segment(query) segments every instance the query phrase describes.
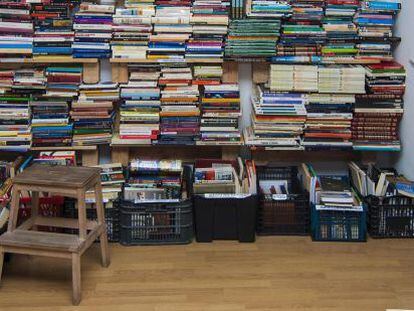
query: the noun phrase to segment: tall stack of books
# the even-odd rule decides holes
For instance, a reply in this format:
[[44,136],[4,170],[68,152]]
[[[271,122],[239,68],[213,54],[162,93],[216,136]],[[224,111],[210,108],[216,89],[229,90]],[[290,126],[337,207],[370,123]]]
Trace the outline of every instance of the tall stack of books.
[[192,85],[192,75],[191,68],[183,66],[181,67],[163,67],[161,70],[161,76],[159,80],[159,85],[163,88],[161,91],[161,103],[162,103],[160,115],[161,119],[159,144],[194,144],[199,137],[200,117],[200,110],[198,106],[199,90],[197,85]]
[[327,34],[327,43],[323,46],[322,51],[323,57],[331,59],[350,60],[354,59],[358,52],[356,45],[358,37],[357,28],[353,21],[355,13],[359,7],[359,0],[326,0],[326,7],[325,16],[323,20],[323,26]]
[[403,97],[405,90],[405,84],[406,72],[403,66],[395,62],[384,62],[380,64],[369,65],[366,67],[367,79],[366,83],[367,89],[367,96],[357,96],[357,102],[354,109],[354,120],[352,130],[352,134],[354,142],[354,149],[361,150],[373,150],[398,151],[401,149],[398,129],[403,113]]
[[287,21],[282,24],[282,32],[280,42],[277,47],[278,55],[274,60],[288,62],[313,62],[317,60],[317,56],[320,55],[320,46],[326,42],[326,33],[320,24],[323,17],[323,1],[318,0],[314,1],[293,0],[291,1],[293,12],[292,16]]
[[74,123],[73,138],[73,145],[87,145],[106,144],[111,142],[113,129],[113,125],[115,117],[114,102],[119,101],[119,90],[117,84],[101,83],[103,84],[93,84],[89,85],[85,84],[80,84],[80,92],[78,100],[72,104],[72,109],[70,113]]
[[110,5],[101,5],[84,2],[80,4],[80,10],[75,15],[73,27],[75,31],[75,41],[72,45],[73,53],[73,57],[78,58],[109,58],[111,55],[110,41],[112,37],[112,15],[114,12],[114,6]]
[[113,38],[111,42],[112,54],[112,58],[133,58],[146,59],[147,54],[149,39],[152,32],[152,18],[155,14],[155,9],[153,3],[139,2],[133,2],[129,1],[125,3],[125,8],[117,8],[114,16],[113,17]]
[[143,64],[130,66],[130,73],[129,82],[120,86],[121,90],[120,93],[122,101],[120,108],[120,118],[119,139],[127,143],[140,144],[150,144],[158,139],[159,129],[159,123],[160,119],[159,114],[161,102],[160,101],[160,89],[158,85],[158,81],[160,74],[160,66],[156,64]]
[[240,115],[240,101],[239,86],[236,84],[223,84],[219,85],[205,85],[201,101],[201,111],[202,113],[200,131],[201,131],[201,140],[196,144],[228,144],[237,145],[241,143],[241,135],[238,127],[238,123]]
[[305,105],[307,98],[305,94],[293,93],[283,93],[273,92],[265,88],[261,85],[257,85],[255,90],[255,94],[252,98],[252,102],[254,113],[252,116],[252,127],[247,129],[245,135],[246,144],[250,146],[259,146],[283,150],[298,150],[303,149],[301,146],[301,139],[306,119],[306,112]]
[[388,60],[392,59],[393,29],[395,22],[395,15],[401,10],[401,0],[380,1],[376,0],[366,0],[361,2],[361,8],[355,18],[355,22],[359,27],[360,41],[357,46],[359,55],[375,59]]
[[318,66],[310,65],[302,65],[272,64],[270,71],[270,89],[273,91],[286,91],[309,92],[318,92]]
[[336,66],[319,66],[318,71],[318,89],[320,93],[332,93],[355,94],[365,94],[365,70],[363,66],[357,65],[350,65]]
[[352,111],[355,98],[354,94],[316,94],[308,94],[307,113],[307,118],[303,142],[303,146],[308,150],[346,150],[352,148],[351,135],[351,125],[353,117]]
[[238,57],[271,57],[276,55],[276,45],[280,35],[281,21],[280,19],[245,19],[243,20],[231,20],[229,28],[229,34],[226,41],[225,48],[225,56],[237,58]]
[[32,56],[33,40],[33,25],[30,14],[30,4],[23,1],[1,1],[0,6],[0,58],[26,58]]
[[79,3],[79,1],[65,0],[50,0],[48,1],[40,1],[40,3],[33,3],[32,8],[31,16],[33,20],[35,33],[34,32],[33,55],[72,55],[72,44],[74,40],[74,32],[72,28],[72,15],[75,8]]
[[156,0],[156,15],[152,19],[154,26],[154,34],[150,36],[149,49],[149,58],[154,59],[184,59],[186,48],[186,43],[192,33],[192,26],[190,25],[191,7],[191,0]]
[[219,59],[223,57],[224,51],[224,37],[226,36],[227,32],[229,18],[228,17],[228,9],[229,3],[225,1],[219,0],[205,1],[207,0],[195,0],[193,4],[191,12],[192,12],[190,21],[193,27],[193,37],[187,42],[186,49],[186,59],[193,59],[206,58]]

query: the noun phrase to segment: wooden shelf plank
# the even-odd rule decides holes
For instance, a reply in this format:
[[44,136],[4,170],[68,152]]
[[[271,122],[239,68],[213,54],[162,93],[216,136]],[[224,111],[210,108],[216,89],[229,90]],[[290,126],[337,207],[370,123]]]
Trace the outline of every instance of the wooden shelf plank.
[[0,58],[0,64],[11,64],[9,65],[18,64],[47,64],[51,63],[55,64],[60,63],[65,64],[69,63],[78,64],[93,64],[98,63],[98,59],[92,58],[74,58],[71,56],[34,56],[33,58],[21,59],[14,59]]
[[[175,62],[175,61],[174,60],[166,59],[148,59],[126,58],[111,58],[110,61],[112,63],[166,63]],[[191,63],[222,63],[224,59],[208,58],[205,58],[201,59],[191,59],[177,60],[176,62]]]
[[95,145],[91,145],[93,146],[71,146],[53,147],[31,147],[30,150],[35,151],[73,151],[92,150],[97,150],[97,146]]

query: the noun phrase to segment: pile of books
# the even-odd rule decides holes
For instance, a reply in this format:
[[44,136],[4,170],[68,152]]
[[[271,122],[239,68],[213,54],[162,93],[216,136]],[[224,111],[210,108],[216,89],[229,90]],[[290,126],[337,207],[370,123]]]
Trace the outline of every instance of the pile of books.
[[361,2],[361,9],[355,17],[355,22],[359,27],[360,41],[358,45],[358,52],[361,56],[384,60],[388,60],[392,59],[393,29],[395,22],[395,15],[401,10],[401,0],[380,1],[376,0],[367,0]]
[[100,84],[81,84],[79,97],[77,102],[73,102],[70,114],[73,120],[74,125],[73,136],[73,145],[87,145],[106,144],[111,142],[113,129],[113,125],[115,117],[114,102],[119,101],[119,91],[118,84],[104,83]]
[[270,73],[270,89],[273,91],[286,91],[309,92],[318,92],[318,66],[310,65],[303,65],[271,64]]
[[0,4],[0,57],[16,59],[25,58],[32,56],[33,42],[33,25],[30,14],[30,4],[23,1],[2,1]]
[[400,99],[404,95],[405,89],[406,70],[402,65],[394,61],[388,62],[383,62],[379,64],[366,65],[366,81],[367,91],[369,94],[384,95],[394,95]]
[[156,13],[152,20],[154,27],[154,34],[150,35],[149,49],[148,51],[150,59],[184,59],[186,48],[186,43],[192,33],[192,27],[190,23],[191,9],[191,0],[156,0]]
[[230,22],[229,31],[225,46],[225,56],[228,57],[271,57],[276,55],[276,45],[280,35],[280,31],[281,23],[280,19],[245,19],[241,20],[233,20]]
[[46,151],[48,152],[40,152],[38,156],[34,158],[33,158],[32,162],[37,164],[56,165],[71,166],[75,166],[76,164],[76,152],[74,151],[50,151],[52,152]]
[[220,84],[223,74],[223,67],[220,65],[196,65],[194,66],[193,67],[193,75],[194,77],[193,84],[200,85],[216,85]]
[[343,65],[341,66],[319,66],[318,71],[318,89],[320,93],[331,93],[354,94],[365,94],[365,70],[363,66],[357,65]]
[[195,0],[192,7],[190,23],[192,24],[193,34],[192,38],[187,42],[186,49],[186,59],[193,59],[206,58],[219,59],[223,57],[224,51],[224,38],[227,33],[228,24],[229,20],[228,15],[228,9],[229,3],[221,0],[214,0],[210,1],[202,0]]
[[307,117],[305,130],[304,134],[303,145],[307,150],[348,150],[352,148],[351,133],[351,127],[353,116],[352,111],[355,100],[355,95],[351,94],[309,94],[306,107],[307,111]]
[[84,2],[80,4],[80,10],[75,15],[73,27],[75,31],[75,41],[72,45],[73,53],[73,57],[78,58],[109,58],[111,55],[110,41],[112,37],[112,18],[115,8],[111,5],[101,5]]
[[129,67],[130,75],[128,83],[120,86],[121,90],[120,93],[122,101],[120,108],[120,118],[119,139],[125,143],[142,144],[150,144],[158,139],[159,129],[159,114],[161,102],[160,101],[160,89],[158,85],[158,81],[160,74],[160,66],[157,64],[143,64],[139,65],[134,65]]
[[357,26],[353,23],[355,13],[359,7],[359,0],[327,0],[326,5],[325,16],[323,20],[323,26],[327,34],[327,42],[322,48],[322,55],[326,58],[349,60],[353,60],[358,52],[356,45],[358,37],[358,31]]
[[238,127],[238,123],[240,115],[240,101],[239,86],[236,84],[223,84],[219,85],[205,85],[201,100],[201,111],[202,113],[200,131],[201,131],[201,136],[200,141],[196,144],[228,144],[237,145],[241,143],[241,135]]
[[200,110],[198,106],[199,90],[197,85],[192,85],[192,75],[191,68],[184,65],[182,66],[161,67],[161,76],[159,80],[159,84],[162,88],[161,93],[161,115],[159,144],[194,144],[199,137],[200,117]]
[[72,55],[72,44],[74,40],[74,32],[72,28],[72,15],[74,10],[79,3],[79,1],[65,0],[51,0],[47,1],[40,1],[40,3],[33,3],[32,8],[31,15],[34,24],[33,55]]
[[252,99],[252,103],[254,112],[252,116],[252,127],[247,128],[245,135],[245,141],[248,146],[262,146],[270,149],[291,150],[298,150],[303,149],[301,145],[301,139],[306,119],[306,113],[305,104],[307,99],[305,94],[293,93],[281,93],[273,92],[265,88],[261,85],[257,85]]
[[248,17],[257,17],[264,18],[262,17],[275,18],[280,18],[290,16],[292,12],[292,8],[289,2],[292,1],[286,1],[264,0],[249,0],[246,4],[247,8],[246,13]]
[[130,1],[125,4],[125,8],[117,8],[114,16],[113,17],[113,38],[111,42],[112,54],[112,58],[131,58],[146,59],[147,54],[149,39],[152,32],[152,22],[151,18],[155,15],[155,9],[153,4],[149,3],[132,3]]
[[175,200],[179,200],[182,195],[182,178],[183,168],[180,160],[162,160],[158,161],[135,159],[130,162],[129,169],[129,177],[124,188],[124,200],[132,201],[137,203],[144,202],[158,201]]

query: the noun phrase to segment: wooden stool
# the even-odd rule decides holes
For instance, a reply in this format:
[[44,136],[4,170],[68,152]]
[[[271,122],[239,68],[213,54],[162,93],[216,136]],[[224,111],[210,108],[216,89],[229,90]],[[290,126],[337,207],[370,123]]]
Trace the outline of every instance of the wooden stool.
[[[27,169],[13,180],[13,187],[10,216],[7,232],[0,236],[0,282],[3,263],[4,252],[72,259],[73,304],[79,304],[81,297],[81,265],[80,260],[81,256],[95,241],[99,236],[100,240],[102,264],[106,268],[110,263],[102,197],[102,191],[99,168],[34,165]],[[76,198],[78,202],[78,219],[44,217],[38,214],[39,200],[39,192],[46,192]],[[31,217],[16,228],[19,206],[20,193],[24,191],[32,191],[32,202]],[[86,220],[85,192],[90,189],[94,189],[96,201],[97,221]],[[37,226],[47,226],[80,230],[78,235],[48,232],[35,231]]]

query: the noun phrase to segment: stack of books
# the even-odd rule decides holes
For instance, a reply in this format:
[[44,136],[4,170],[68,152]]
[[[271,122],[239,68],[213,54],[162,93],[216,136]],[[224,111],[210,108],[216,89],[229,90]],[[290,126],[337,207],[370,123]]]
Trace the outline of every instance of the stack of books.
[[223,74],[223,67],[220,65],[195,65],[197,66],[193,66],[193,75],[194,77],[193,84],[200,85],[216,85],[220,84]]
[[384,95],[394,95],[400,98],[404,95],[405,90],[405,86],[406,72],[402,65],[394,61],[388,62],[383,62],[379,64],[374,64],[366,66],[366,81],[367,91],[369,94]]
[[225,56],[237,58],[238,57],[271,57],[276,55],[276,45],[280,35],[280,31],[281,23],[280,19],[246,19],[242,20],[231,20],[229,28],[229,34],[226,41],[225,48]]
[[270,73],[270,89],[273,91],[286,91],[309,92],[318,92],[318,66],[310,65],[303,65],[271,64]]
[[53,151],[51,152],[40,152],[38,156],[33,159],[33,163],[40,164],[53,165],[74,166],[76,165],[76,152],[74,151]]
[[31,16],[33,20],[35,33],[34,32],[33,55],[72,55],[72,44],[74,40],[74,32],[72,28],[72,17],[73,11],[79,3],[79,1],[65,0],[51,0],[49,1],[40,1],[40,3],[33,3],[32,8]]
[[79,86],[82,81],[82,74],[83,70],[82,67],[75,66],[61,67],[51,67],[53,66],[45,68],[45,73],[47,80],[46,96],[51,97],[55,97],[72,98],[78,96],[78,92]]
[[161,68],[161,76],[159,80],[159,84],[162,88],[161,93],[161,109],[160,116],[161,118],[159,144],[194,144],[199,137],[200,115],[200,110],[198,106],[199,90],[197,85],[192,85],[192,75],[191,68],[184,66],[178,67],[165,67]]
[[293,93],[283,93],[273,92],[265,88],[261,85],[257,85],[252,99],[252,103],[254,112],[252,116],[252,127],[247,129],[245,135],[245,141],[248,146],[260,146],[273,149],[288,150],[298,150],[303,149],[301,145],[301,139],[306,119],[306,113],[305,105],[307,98],[305,94]]
[[249,0],[246,5],[247,5],[246,13],[248,17],[257,17],[264,18],[262,17],[280,18],[290,16],[292,12],[292,8],[289,2],[292,1],[286,1],[264,0]]
[[101,5],[84,2],[80,4],[80,10],[75,15],[73,27],[75,31],[75,41],[72,45],[73,53],[73,57],[78,58],[109,58],[111,55],[110,41],[112,37],[112,18],[115,8],[111,5]]
[[193,27],[193,37],[187,42],[186,49],[186,59],[196,59],[203,58],[222,59],[224,52],[224,38],[227,34],[229,18],[228,17],[228,9],[229,3],[221,0],[214,0],[210,1],[202,0],[195,0],[193,4],[191,12],[192,12],[190,22]]
[[308,94],[307,113],[307,117],[305,130],[304,134],[303,145],[307,150],[348,150],[352,148],[351,135],[351,127],[353,116],[352,111],[355,100],[355,95],[351,94],[316,94]]
[[359,26],[360,40],[358,46],[358,53],[362,56],[376,59],[387,60],[392,59],[393,29],[395,22],[395,15],[401,10],[401,0],[380,1],[376,0],[365,0],[367,1],[362,1],[360,10],[355,18],[355,23]]
[[160,89],[158,85],[158,81],[160,74],[160,66],[157,64],[138,65],[130,66],[130,75],[129,82],[120,86],[121,90],[120,93],[122,101],[120,108],[120,119],[119,138],[126,143],[133,144],[150,144],[157,140],[159,132],[159,123],[160,119],[159,114],[161,102],[160,101]]
[[190,23],[191,9],[191,0],[156,0],[156,15],[152,19],[154,26],[154,34],[150,35],[149,50],[149,58],[154,59],[171,59],[175,60],[179,59],[184,60],[186,48],[186,43],[192,33],[192,27]]
[[2,1],[0,4],[0,57],[16,59],[25,58],[32,56],[33,40],[33,25],[30,14],[30,5],[24,1]]
[[78,101],[73,103],[70,114],[74,122],[73,139],[73,145],[87,145],[106,144],[111,142],[113,129],[113,125],[115,117],[114,102],[119,101],[119,90],[117,84],[104,83],[100,84],[93,84],[89,85],[85,84],[80,85],[80,92]]
[[331,65],[333,66],[319,66],[318,71],[318,89],[320,93],[331,93],[354,94],[365,94],[365,70],[363,66],[357,65],[349,65],[337,66]]
[[132,58],[145,59],[147,56],[148,45],[150,36],[152,32],[152,18],[155,14],[155,9],[153,4],[149,3],[135,3],[127,2],[124,8],[117,8],[114,16],[113,17],[113,38],[111,42],[112,54],[112,58]]
[[200,131],[201,131],[201,140],[196,144],[203,144],[201,145],[211,144],[216,145],[220,144],[239,145],[241,142],[241,135],[238,127],[238,123],[240,115],[240,101],[239,86],[236,84],[223,84],[219,85],[205,85],[201,101],[201,111],[202,113]]
[[356,45],[358,37],[358,30],[353,21],[355,13],[359,7],[359,0],[326,0],[326,7],[325,16],[323,20],[323,26],[327,34],[327,41],[322,50],[323,57],[331,59],[352,60],[354,59],[358,52]]
[[124,188],[124,200],[132,201],[138,203],[143,202],[177,200],[181,199],[182,193],[182,178],[183,168],[180,160],[162,160],[158,161],[135,159],[130,162],[129,169],[129,177]]

